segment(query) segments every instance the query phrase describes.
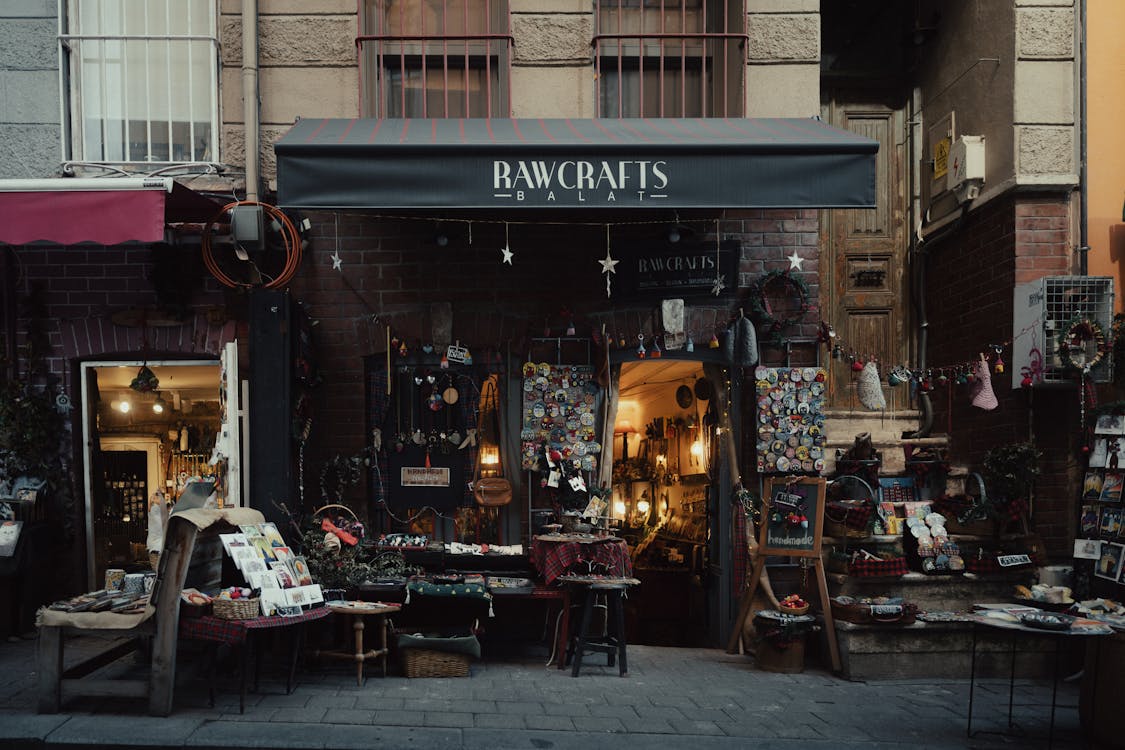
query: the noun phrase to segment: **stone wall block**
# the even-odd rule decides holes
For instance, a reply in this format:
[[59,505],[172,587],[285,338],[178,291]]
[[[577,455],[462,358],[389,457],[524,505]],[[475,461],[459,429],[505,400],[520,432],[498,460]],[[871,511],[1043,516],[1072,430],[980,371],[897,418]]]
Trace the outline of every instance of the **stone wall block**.
[[1074,131],[1071,127],[1021,126],[1016,128],[1018,175],[1048,175],[1055,174],[1067,175],[1075,173],[1074,154]]
[[820,61],[820,18],[818,14],[749,14],[748,19],[748,32],[749,36],[748,55],[749,62],[800,61]]
[[512,33],[515,40],[514,60],[524,62],[570,62],[578,60],[589,60],[591,56],[590,42],[593,35],[592,16],[586,15],[521,15],[512,17]]
[[11,70],[58,70],[57,23],[54,18],[32,19],[20,19],[0,18],[0,38],[7,41],[0,63],[0,68]]
[[1017,49],[1019,58],[1074,58],[1075,13],[1072,8],[1041,8],[1020,9],[1017,13]]

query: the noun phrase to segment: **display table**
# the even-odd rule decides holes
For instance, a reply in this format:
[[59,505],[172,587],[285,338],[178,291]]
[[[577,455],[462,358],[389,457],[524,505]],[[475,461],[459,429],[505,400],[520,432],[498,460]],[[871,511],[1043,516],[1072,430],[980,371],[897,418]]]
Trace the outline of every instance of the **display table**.
[[[1047,746],[1052,746],[1056,711],[1060,647],[1064,639],[1112,635],[1113,631],[1109,626],[1092,620],[1045,612],[1032,607],[1019,607],[1008,604],[978,604],[975,611],[966,618],[973,623],[973,632],[967,725],[967,736],[971,738],[984,732],[974,733],[972,729],[974,702],[978,633],[982,628],[1006,630],[1010,633],[1010,661],[1008,719],[1008,730],[1014,729],[1015,725],[1012,719],[1015,665],[1018,645],[1034,637],[1051,637],[1054,642],[1054,666],[1052,678],[1052,691]],[[1018,619],[1020,614],[1054,617],[1065,620],[1070,626],[1065,629],[1051,629],[1026,625]],[[1013,620],[1002,615],[1014,615],[1017,619]],[[1097,674],[1090,679],[1096,684]]]
[[[305,627],[307,623],[328,617],[332,612],[328,607],[322,607],[303,611],[300,615],[289,617],[278,616],[260,617],[243,620],[230,620],[209,616],[194,618],[180,618],[179,634],[182,639],[196,640],[241,647],[240,672],[240,713],[244,712],[249,659],[253,657],[257,668],[255,634],[268,630],[292,628],[291,656],[286,685],[286,694],[292,693],[299,655],[304,643]],[[210,694],[212,706],[214,702],[214,678],[210,682]]]
[[[533,537],[531,561],[546,583],[551,584],[562,575],[569,573],[592,573],[594,565],[602,567],[607,575],[629,578],[632,574],[632,561],[627,543],[622,539],[615,537],[599,537],[581,534],[553,534]],[[584,564],[586,570],[575,570]]]
[[[356,663],[357,677],[357,685],[362,686],[364,681],[364,667],[367,660],[378,659],[382,662],[382,673],[386,678],[388,649],[387,638],[388,625],[386,615],[400,611],[400,605],[355,601],[330,602],[325,606],[333,613],[350,617],[354,635],[355,652],[337,651],[316,651],[315,656],[351,660]],[[376,619],[376,628],[379,635],[379,649],[365,649],[364,643],[365,617],[373,615]]]

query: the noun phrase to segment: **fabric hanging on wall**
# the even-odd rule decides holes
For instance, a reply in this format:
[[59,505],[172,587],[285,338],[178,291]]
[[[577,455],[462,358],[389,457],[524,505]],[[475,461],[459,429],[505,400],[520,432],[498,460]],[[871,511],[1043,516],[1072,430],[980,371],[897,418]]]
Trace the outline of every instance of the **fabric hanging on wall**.
[[621,364],[615,364],[610,367],[608,383],[600,397],[604,400],[604,416],[601,424],[600,439],[602,450],[599,459],[597,478],[598,487],[608,487],[612,486],[613,465],[617,448],[614,431],[619,398],[619,385],[621,370]]

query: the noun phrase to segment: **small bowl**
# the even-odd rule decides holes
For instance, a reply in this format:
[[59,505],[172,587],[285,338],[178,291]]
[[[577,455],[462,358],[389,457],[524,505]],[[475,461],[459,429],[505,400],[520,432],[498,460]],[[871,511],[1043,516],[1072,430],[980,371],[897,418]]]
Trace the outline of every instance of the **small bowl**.
[[794,616],[800,616],[806,614],[811,606],[807,603],[799,607],[791,607],[783,604],[779,606],[779,612],[785,615]]

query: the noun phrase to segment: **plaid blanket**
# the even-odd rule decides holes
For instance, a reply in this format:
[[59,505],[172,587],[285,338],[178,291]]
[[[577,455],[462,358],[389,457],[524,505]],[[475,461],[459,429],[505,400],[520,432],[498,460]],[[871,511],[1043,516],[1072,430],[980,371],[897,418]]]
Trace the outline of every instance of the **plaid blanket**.
[[304,611],[301,615],[292,617],[273,616],[256,618],[245,620],[228,620],[210,616],[194,618],[181,618],[179,625],[179,637],[183,639],[214,641],[225,643],[240,644],[245,642],[250,630],[277,628],[318,620],[328,616],[332,613],[326,606]]
[[531,562],[547,584],[551,584],[561,575],[571,572],[571,568],[577,564],[597,565],[605,568],[611,576],[632,577],[632,562],[627,543],[623,540],[598,541],[586,543],[574,541],[560,542],[548,542],[535,537],[532,544]]
[[844,525],[850,529],[863,530],[870,528],[875,507],[871,502],[838,500],[826,502],[825,517],[830,521]]
[[883,559],[876,560],[859,558],[849,563],[848,574],[855,577],[881,577],[902,576],[908,572],[907,562],[904,556],[887,560]]

